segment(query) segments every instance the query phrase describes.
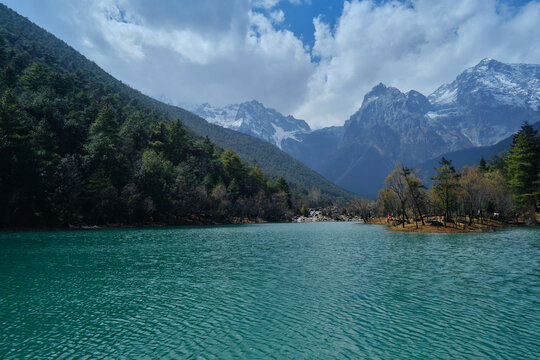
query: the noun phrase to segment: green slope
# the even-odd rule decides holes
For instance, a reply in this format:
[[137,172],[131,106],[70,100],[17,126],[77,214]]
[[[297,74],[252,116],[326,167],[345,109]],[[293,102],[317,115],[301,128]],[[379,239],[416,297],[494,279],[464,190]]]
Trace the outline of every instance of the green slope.
[[220,146],[224,148],[233,148],[244,159],[251,163],[256,163],[268,174],[274,178],[281,176],[285,177],[293,188],[301,192],[305,192],[312,188],[318,188],[325,194],[334,198],[351,198],[355,195],[340,188],[275,146],[265,141],[228,129],[210,123],[198,116],[186,110],[161,103],[155,106],[167,112],[170,118],[180,118],[188,129],[192,129],[195,133],[207,136]]
[[18,44],[25,49],[31,49],[32,58],[25,60],[30,62],[37,61],[45,63],[56,72],[76,72],[103,87],[104,91],[115,94],[128,101],[134,101],[149,108],[160,118],[168,120],[180,119],[191,132],[203,136],[207,136],[214,142],[224,148],[233,148],[240,156],[251,164],[257,163],[262,170],[274,179],[282,176],[286,178],[293,188],[300,192],[306,193],[312,188],[319,188],[325,196],[332,198],[352,198],[354,195],[340,188],[276,147],[262,140],[211,124],[194,114],[181,108],[165,104],[147,96],[123,83],[113,77],[58,38],[19,15],[0,3],[0,16],[2,20],[1,35],[5,38],[11,39],[15,38]]

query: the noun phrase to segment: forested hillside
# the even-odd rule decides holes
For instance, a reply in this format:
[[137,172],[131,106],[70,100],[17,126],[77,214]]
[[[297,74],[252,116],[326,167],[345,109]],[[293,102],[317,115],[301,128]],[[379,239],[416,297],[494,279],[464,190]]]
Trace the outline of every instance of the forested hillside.
[[[214,145],[210,139],[189,131],[157,102],[122,84],[62,42],[0,4],[0,204],[0,225],[12,227],[106,224],[114,223],[129,224],[165,223],[169,224],[228,222],[246,218],[255,219],[278,220],[288,218],[299,204],[284,177],[267,178],[259,167],[247,164],[231,149],[225,151]],[[174,114],[177,119],[191,114],[179,110]]]
[[180,119],[190,134],[197,136],[209,136],[214,143],[223,148],[233,148],[241,157],[252,165],[256,164],[271,178],[276,181],[281,175],[288,181],[292,188],[301,193],[305,194],[314,189],[321,191],[323,200],[330,201],[339,198],[352,198],[354,195],[340,188],[284,152],[262,140],[255,138],[211,124],[193,113],[177,107],[165,104],[140,93],[119,81],[104,71],[91,61],[57,38],[6,7],[0,3],[0,32],[10,39],[10,43],[15,43],[26,52],[26,62],[36,61],[45,64],[50,68],[61,73],[74,73],[92,82],[94,87],[102,87],[104,92],[122,97],[123,101],[135,102],[140,106],[150,112],[160,121],[172,121]]

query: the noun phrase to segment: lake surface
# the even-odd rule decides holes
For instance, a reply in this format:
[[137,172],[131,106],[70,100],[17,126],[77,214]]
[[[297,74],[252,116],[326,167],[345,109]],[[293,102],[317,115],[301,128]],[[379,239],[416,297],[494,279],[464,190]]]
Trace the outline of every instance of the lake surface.
[[413,234],[388,232],[380,226],[345,223],[304,223],[176,228],[48,232],[0,234],[0,358],[217,358],[293,358],[320,359],[343,358],[397,359],[401,358],[538,359],[540,355],[540,231],[536,229],[513,229],[481,234]]

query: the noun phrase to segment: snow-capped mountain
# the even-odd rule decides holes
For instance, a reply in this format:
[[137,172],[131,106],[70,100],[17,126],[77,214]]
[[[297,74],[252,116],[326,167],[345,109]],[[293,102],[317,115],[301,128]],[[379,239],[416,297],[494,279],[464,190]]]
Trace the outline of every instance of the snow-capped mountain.
[[198,106],[190,109],[195,113],[212,123],[244,133],[267,141],[281,148],[284,140],[291,139],[297,141],[299,135],[307,133],[311,131],[310,127],[305,121],[297,119],[291,116],[285,116],[273,109],[267,108],[262,104],[255,100],[252,101],[220,107],[214,107],[207,103]]
[[238,104],[234,104],[222,107],[214,107],[207,103],[206,103],[192,107],[188,107],[189,110],[198,115],[202,117],[208,121],[226,128],[236,129],[242,124],[242,119],[236,119],[237,112],[240,105]]
[[[516,64],[505,64],[489,59],[484,59],[477,65],[463,72],[452,83],[443,85],[427,97],[414,90],[404,93],[397,89],[380,84],[374,87],[364,98],[360,109],[347,120],[341,131],[328,132],[323,129],[298,137],[299,141],[290,139],[283,142],[283,149],[335,183],[351,191],[373,197],[382,185],[382,181],[398,160],[410,167],[452,151],[481,146],[490,146],[514,134],[526,120],[531,123],[540,122],[540,65]],[[312,154],[319,149],[325,149],[316,155]]]
[[514,133],[521,125],[526,120],[532,123],[540,120],[540,65],[522,64],[505,64],[492,59],[484,59],[474,67],[468,69],[458,76],[452,83],[443,85],[427,98],[435,109],[425,115],[436,126],[452,127],[459,130],[475,146],[487,146],[492,145]]
[[361,107],[347,122],[341,146],[349,146],[359,144],[365,145],[372,144],[384,156],[397,159],[410,163],[418,161],[431,155],[473,146],[471,142],[457,130],[446,124],[436,126],[427,115],[434,109],[432,105],[425,96],[414,90],[404,93],[395,88],[379,84],[366,94]]
[[414,166],[449,152],[476,147],[493,145],[515,133],[525,120],[532,124],[540,121],[540,65],[518,64],[506,64],[490,59],[484,59],[475,66],[464,71],[452,82],[441,86],[428,97],[414,90],[404,93],[395,88],[379,84],[366,94],[360,108],[341,126],[311,131],[306,122],[265,107],[257,101],[252,101],[219,108],[204,104],[191,110],[211,122],[269,141],[343,188],[364,195],[374,197],[384,178],[399,160],[409,166]]
[[[540,106],[540,65],[530,64],[505,64],[492,59],[486,58],[474,67],[468,69],[458,76],[452,83],[443,85],[427,98],[435,106],[441,108],[453,107],[457,108],[464,105],[483,105],[491,106],[506,105],[524,108],[529,108],[534,111],[538,111]],[[486,102],[486,97],[490,97],[494,101]]]

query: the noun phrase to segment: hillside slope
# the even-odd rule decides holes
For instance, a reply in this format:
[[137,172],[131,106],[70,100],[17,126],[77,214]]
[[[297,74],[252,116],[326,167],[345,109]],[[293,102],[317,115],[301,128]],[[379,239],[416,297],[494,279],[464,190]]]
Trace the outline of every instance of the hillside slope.
[[102,91],[128,102],[132,102],[144,107],[160,120],[169,121],[179,118],[191,133],[201,136],[207,136],[218,145],[224,148],[232,148],[243,158],[251,164],[255,163],[274,180],[283,175],[293,188],[306,194],[311,188],[318,188],[327,196],[331,198],[349,198],[354,195],[333,184],[289,155],[264,141],[211,124],[198,116],[186,110],[166,104],[145,95],[116,79],[62,41],[0,3],[0,16],[2,22],[0,35],[14,43],[22,49],[21,64],[27,64],[33,62],[40,62],[46,64],[51,69],[60,73],[74,73],[100,87]]

